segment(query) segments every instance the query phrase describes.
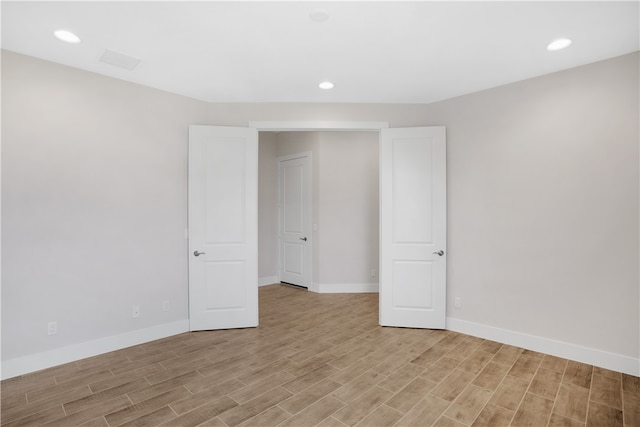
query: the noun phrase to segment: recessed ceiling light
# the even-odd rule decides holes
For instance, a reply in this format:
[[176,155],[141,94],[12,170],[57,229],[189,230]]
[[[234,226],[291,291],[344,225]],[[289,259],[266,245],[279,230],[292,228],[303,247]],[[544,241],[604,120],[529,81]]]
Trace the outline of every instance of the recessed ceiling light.
[[571,45],[572,44],[572,40],[567,38],[560,38],[553,41],[547,46],[547,50],[552,51],[560,50],[565,48]]
[[323,22],[327,21],[329,17],[329,13],[325,10],[321,9],[314,9],[309,13],[309,17],[312,21],[317,22]]
[[328,81],[324,81],[319,84],[318,87],[324,90],[328,90],[334,88],[334,84],[332,82]]
[[80,38],[78,36],[71,32],[67,30],[58,30],[54,32],[54,36],[60,40],[70,43],[72,43],[76,44],[81,42]]

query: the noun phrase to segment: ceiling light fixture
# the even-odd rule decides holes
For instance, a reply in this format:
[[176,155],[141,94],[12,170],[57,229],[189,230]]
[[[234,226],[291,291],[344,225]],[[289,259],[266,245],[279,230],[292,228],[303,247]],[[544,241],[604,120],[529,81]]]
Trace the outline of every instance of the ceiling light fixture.
[[71,32],[67,30],[58,30],[54,32],[54,36],[60,40],[65,42],[70,43],[76,44],[81,42],[80,38],[78,36]]
[[551,51],[555,51],[563,49],[571,45],[572,44],[572,40],[567,38],[560,38],[553,41],[547,46],[547,50]]
[[323,81],[325,82],[321,82],[318,86],[320,89],[327,90],[334,88],[334,84],[332,82],[328,81]]

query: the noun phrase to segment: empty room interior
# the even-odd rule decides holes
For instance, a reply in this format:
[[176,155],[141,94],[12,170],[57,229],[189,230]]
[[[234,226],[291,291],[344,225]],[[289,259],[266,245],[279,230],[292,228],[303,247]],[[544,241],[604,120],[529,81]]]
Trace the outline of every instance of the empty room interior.
[[2,1],[1,78],[1,425],[16,425],[405,426],[505,426],[509,425],[640,426],[640,2],[567,2],[34,2]]

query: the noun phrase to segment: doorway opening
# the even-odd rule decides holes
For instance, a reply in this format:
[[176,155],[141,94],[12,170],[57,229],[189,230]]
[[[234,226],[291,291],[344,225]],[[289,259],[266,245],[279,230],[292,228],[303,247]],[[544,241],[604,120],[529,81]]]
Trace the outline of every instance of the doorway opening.
[[[313,179],[313,197],[323,201],[314,203],[316,209],[323,207],[314,217],[314,231],[323,230],[333,220],[334,230],[312,240],[321,250],[313,251],[315,260],[321,252],[323,265],[314,261],[312,289],[321,293],[367,292],[352,287],[363,283],[344,283],[344,273],[357,259],[348,248],[356,235],[355,225],[362,225],[362,211],[379,214],[379,225],[369,229],[368,236],[379,233],[374,242],[380,245],[373,258],[379,255],[380,324],[384,326],[445,328],[446,281],[446,160],[445,127],[380,128],[370,144],[379,158],[372,162],[378,165],[379,179],[364,179],[367,183],[377,182],[380,188],[371,191],[380,200],[360,208],[353,201],[364,192],[360,188],[346,196],[339,196],[341,189],[356,180],[353,172],[363,156],[361,152],[349,154],[343,151],[352,144],[339,141],[331,147],[342,150],[335,158],[342,163],[325,168],[313,168],[321,179]],[[256,280],[259,276],[259,244],[258,219],[263,217],[258,206],[259,160],[258,126],[247,128],[193,125],[189,133],[189,277],[190,318],[191,330],[258,326],[257,292]],[[347,127],[336,129],[316,128],[313,134],[320,149],[314,159],[329,159],[332,150],[319,143],[323,134],[328,138],[359,136],[352,130],[374,130]],[[334,238],[336,243],[324,252],[321,246],[330,240]],[[326,278],[338,273],[338,284]],[[348,223],[347,214],[354,214],[356,221]],[[331,212],[337,207],[343,208],[340,215]],[[329,256],[338,254],[339,258],[330,263]],[[270,212],[275,212],[272,197]],[[351,132],[318,132],[343,130]],[[281,131],[281,135],[297,135]]]
[[[259,131],[259,285],[285,282],[301,285],[317,293],[345,293],[378,292],[379,232],[379,130],[309,130],[281,132]],[[303,197],[298,195],[301,185],[307,185],[309,212],[304,212]],[[308,159],[309,179],[303,179],[303,158]]]

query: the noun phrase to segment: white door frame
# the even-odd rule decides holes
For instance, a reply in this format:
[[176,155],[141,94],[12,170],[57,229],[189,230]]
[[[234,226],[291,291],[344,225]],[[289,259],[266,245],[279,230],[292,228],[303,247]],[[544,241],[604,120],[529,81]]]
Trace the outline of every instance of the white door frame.
[[331,121],[250,121],[248,127],[255,128],[259,131],[270,131],[274,132],[279,131],[379,131],[389,127],[388,122],[373,122],[353,121],[349,122]]
[[[277,132],[298,131],[373,131],[379,134],[382,129],[387,129],[389,126],[388,122],[350,121],[254,121],[249,121],[249,128],[255,128],[258,132],[263,131]],[[280,248],[279,237],[278,238],[278,246],[276,252],[278,254],[276,258],[278,265],[277,274],[278,272],[278,281],[281,279],[280,274],[281,269]],[[311,266],[310,290],[313,286],[313,257],[312,255]],[[278,227],[278,237],[281,231]],[[279,213],[278,211],[278,222],[280,222]],[[311,251],[313,251],[313,245],[311,245]],[[313,200],[312,203],[312,211],[313,209]]]
[[249,127],[254,128],[258,131],[374,131],[378,132],[381,139],[381,130],[389,128],[388,122],[354,122],[326,121],[317,122],[309,121],[249,121]]

